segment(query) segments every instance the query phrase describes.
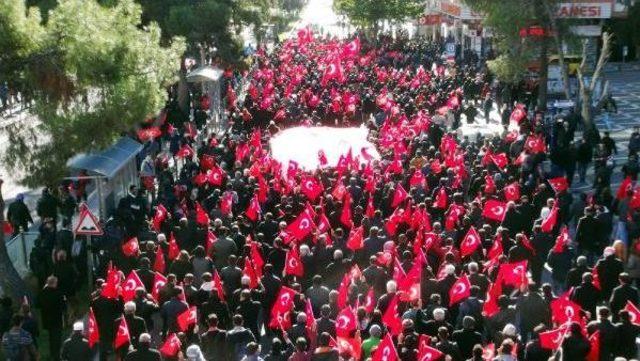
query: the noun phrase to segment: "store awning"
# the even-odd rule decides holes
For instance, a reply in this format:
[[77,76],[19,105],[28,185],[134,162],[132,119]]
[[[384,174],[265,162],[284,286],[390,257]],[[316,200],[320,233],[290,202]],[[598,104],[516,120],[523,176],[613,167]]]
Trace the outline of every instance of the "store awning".
[[101,152],[95,153],[80,154],[75,156],[68,160],[67,165],[69,168],[89,171],[111,178],[126,164],[142,150],[143,145],[128,137],[122,137],[115,144]]
[[198,82],[217,81],[221,78],[223,74],[223,70],[213,67],[207,66],[198,68],[187,74],[186,79],[189,82]]

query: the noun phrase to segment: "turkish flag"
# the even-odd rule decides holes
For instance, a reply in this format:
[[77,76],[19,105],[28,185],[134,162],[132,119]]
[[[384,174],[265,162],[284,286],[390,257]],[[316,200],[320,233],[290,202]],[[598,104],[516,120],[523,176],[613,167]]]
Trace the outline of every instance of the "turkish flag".
[[304,239],[308,235],[309,235],[315,226],[313,220],[308,212],[303,211],[299,215],[294,221],[294,222],[287,226],[286,231],[289,234],[295,239],[300,241]]
[[518,287],[524,283],[527,278],[526,274],[527,270],[527,261],[525,260],[520,262],[500,264],[499,276],[505,284],[515,286],[513,287]]
[[390,333],[387,333],[383,338],[379,344],[376,350],[372,355],[372,361],[398,361],[399,358]]
[[353,226],[352,212],[351,208],[352,204],[352,201],[350,193],[347,193],[345,197],[344,197],[342,210],[340,216],[340,220],[343,225],[347,228],[352,228]]
[[630,320],[631,323],[636,325],[640,325],[640,311],[631,301],[627,301],[626,306],[625,304],[624,310],[625,310],[629,312]]
[[297,292],[292,289],[285,286],[282,286],[274,303],[271,309],[271,319],[268,327],[275,329],[279,327],[284,331],[291,327],[290,313],[294,305],[293,301]]
[[552,320],[558,324],[563,324],[574,321],[579,323],[581,320],[581,314],[580,316],[581,307],[576,303],[570,300],[568,295],[569,291],[563,295],[552,301],[550,305],[552,314]]
[[176,154],[177,157],[182,158],[186,158],[191,159],[194,155],[195,153],[193,149],[188,144],[184,144],[178,151]]
[[460,278],[458,278],[449,291],[449,306],[456,304],[464,300],[470,296],[470,289],[471,285],[465,273]]
[[181,251],[175,239],[173,232],[172,232],[169,239],[168,256],[169,260],[173,261],[174,260],[178,257]]
[[498,153],[500,154],[495,154],[491,155],[491,159],[496,166],[501,169],[505,168],[509,162],[506,153]]
[[438,192],[435,197],[434,207],[440,209],[446,209],[448,202],[448,197],[445,188],[441,188]]
[[231,214],[232,211],[233,197],[232,193],[228,192],[225,192],[222,196],[220,202],[220,211],[224,216]]
[[128,326],[125,318],[123,314],[120,318],[120,322],[114,339],[114,348],[117,349],[125,345],[130,344],[130,335]]
[[306,298],[305,304],[305,308],[304,312],[307,317],[306,327],[308,331],[315,330],[317,325],[312,306],[310,298]]
[[200,159],[200,165],[201,169],[205,171],[211,169],[215,168],[216,162],[214,156],[206,154],[203,154]]
[[351,334],[355,332],[357,328],[357,319],[355,313],[350,307],[346,307],[341,310],[337,316],[335,325],[336,329],[336,335],[339,337],[351,337]]
[[205,249],[206,254],[211,254],[213,245],[214,245],[217,240],[217,238],[215,234],[210,230],[207,230],[207,234],[206,238]]
[[568,327],[569,326],[565,325],[553,330],[540,333],[539,336],[540,344],[542,348],[550,350],[554,350],[558,349],[561,345],[567,332]]
[[544,139],[540,136],[531,135],[526,139],[525,144],[525,149],[530,151],[531,154],[544,153],[546,150],[546,145]]
[[163,356],[168,357],[175,357],[180,349],[181,345],[181,342],[175,333],[170,333],[167,337],[164,343],[159,349]]
[[541,223],[541,230],[546,233],[551,233],[554,228],[557,224],[558,212],[557,202],[556,202],[548,215]]
[[365,298],[365,304],[363,305],[367,313],[369,313],[373,312],[376,306],[376,301],[375,294],[373,288],[369,288],[369,290],[366,295]]
[[331,226],[329,221],[325,214],[324,213],[320,213],[318,218],[319,218],[317,229],[320,234],[328,232],[331,230]]
[[235,151],[235,158],[236,162],[242,162],[250,153],[250,149],[248,144],[244,143],[241,143],[236,146]]
[[93,348],[94,345],[99,342],[100,337],[99,335],[99,331],[96,319],[92,308],[90,306],[88,317],[88,323],[87,338],[90,348]]
[[346,273],[342,278],[341,282],[338,288],[338,294],[337,303],[339,308],[343,308],[346,306],[348,294],[348,290],[352,282],[351,274],[347,273]]
[[394,191],[393,197],[392,204],[391,203],[392,208],[395,208],[400,204],[406,199],[408,195],[406,191],[402,186],[401,184],[397,184],[397,185]]
[[631,209],[636,209],[640,208],[640,187],[636,187],[633,194],[629,205]]
[[222,281],[219,274],[216,270],[214,270],[213,275],[213,281],[215,289],[219,298],[222,302],[225,302],[225,297],[223,285]]
[[526,117],[526,113],[523,106],[519,103],[514,109],[511,114],[510,117],[510,121],[515,122],[519,124],[521,120],[525,118]]
[[333,190],[332,191],[332,196],[333,196],[335,200],[341,201],[347,192],[345,187],[341,180],[338,180]]
[[132,237],[126,242],[122,245],[122,251],[125,256],[130,257],[135,257],[139,254],[140,250],[139,249],[139,245],[137,237]]
[[368,198],[366,207],[365,212],[365,216],[366,216],[370,219],[374,216],[375,212],[375,208],[373,202],[373,198],[371,194]]
[[341,355],[346,355],[344,354],[352,355],[350,359],[359,360],[361,355],[361,347],[362,343],[359,335],[352,338],[336,336],[336,346],[338,350]]
[[490,284],[490,285],[487,291],[486,299],[483,306],[482,314],[486,317],[491,317],[499,312],[499,307],[497,303],[497,300],[502,294],[501,280],[496,280],[495,284]]
[[472,254],[481,246],[481,242],[480,237],[475,227],[471,226],[462,241],[460,245],[460,256],[463,258]]
[[162,133],[159,127],[155,126],[151,127],[137,130],[137,135],[139,140],[143,143],[158,138]]
[[319,150],[318,153],[318,160],[321,167],[323,167],[327,165],[328,163],[328,161],[324,151],[323,150]]
[[586,361],[599,361],[600,357],[600,335],[599,330],[597,330],[590,336],[589,337],[589,342],[591,346],[590,350],[587,356]]
[[114,266],[113,268],[109,268],[107,272],[107,276],[105,282],[101,291],[101,295],[106,298],[114,299],[118,298],[120,291],[120,273]]
[[567,177],[561,176],[563,177],[558,177],[550,179],[547,180],[552,189],[557,193],[559,193],[568,189],[568,182],[566,178]]
[[137,274],[135,270],[132,270],[127,277],[124,282],[122,288],[122,296],[124,301],[127,302],[133,300],[135,297],[136,289],[139,288],[145,289],[144,285]]
[[249,287],[252,289],[257,287],[259,282],[259,278],[257,274],[256,270],[249,257],[246,257],[245,260],[244,267],[242,271],[242,275],[249,277],[250,281]]
[[249,205],[246,211],[245,212],[246,215],[251,221],[256,222],[260,217],[261,212],[261,208],[258,200],[257,195],[254,195],[251,200]]
[[343,58],[349,58],[356,57],[360,52],[360,41],[358,37],[357,37],[352,40],[352,41],[345,44],[342,49],[342,53],[341,54]]
[[164,206],[163,204],[159,203],[156,208],[152,221],[152,227],[156,232],[160,231],[161,226],[162,224],[166,219],[168,215],[168,211],[167,210]]
[[563,252],[564,248],[564,246],[569,244],[571,240],[566,226],[564,226],[561,230],[559,235],[558,236],[555,241],[554,247],[552,248],[552,252],[555,253],[559,253]]
[[285,263],[284,274],[287,275],[293,275],[299,277],[303,277],[304,273],[303,265],[296,245],[292,245],[291,249],[287,251],[285,259]]
[[346,244],[346,247],[351,250],[354,251],[361,249],[364,246],[363,241],[363,233],[364,231],[362,226],[359,227],[351,230]]
[[398,295],[394,295],[389,304],[383,315],[382,320],[387,327],[390,333],[394,335],[399,335],[402,331],[402,324],[400,316],[398,312],[398,307],[399,299]]
[[616,199],[621,200],[625,198],[628,191],[633,189],[633,186],[632,181],[630,176],[627,176],[621,183],[617,191],[616,195]]
[[179,329],[184,332],[188,330],[191,325],[196,325],[197,321],[197,307],[193,306],[184,311],[180,314],[176,318]]
[[425,178],[421,170],[418,169],[417,168],[410,179],[409,183],[411,187],[424,185],[425,179]]
[[520,187],[518,182],[514,182],[504,187],[504,191],[505,199],[508,201],[518,201],[520,198]]
[[435,361],[439,360],[444,357],[444,353],[437,349],[432,347],[425,343],[420,343],[418,351],[417,361]]
[[252,241],[248,242],[250,245],[250,256],[253,263],[254,264],[257,271],[261,276],[262,274],[263,267],[265,263],[259,249],[258,248],[258,243],[251,240]]
[[167,278],[162,274],[158,272],[155,272],[153,283],[152,291],[151,294],[154,299],[154,300],[159,301],[159,293],[160,289],[165,286],[167,282]]
[[196,221],[198,225],[204,226],[208,226],[209,224],[209,216],[207,213],[200,204],[201,203],[197,202],[195,204],[196,217]]
[[502,202],[493,199],[489,199],[485,204],[482,214],[483,217],[493,220],[501,222],[503,221],[507,210],[507,206],[506,203]]
[[306,177],[301,180],[301,190],[304,195],[312,202],[313,202],[321,195],[324,190],[322,186],[315,178],[311,177]]
[[153,268],[153,270],[160,273],[164,273],[165,272],[166,264],[164,255],[163,251],[161,247],[157,247]]
[[223,181],[225,177],[225,172],[220,167],[216,165],[208,171],[207,172],[207,180],[211,185],[218,186],[222,185]]

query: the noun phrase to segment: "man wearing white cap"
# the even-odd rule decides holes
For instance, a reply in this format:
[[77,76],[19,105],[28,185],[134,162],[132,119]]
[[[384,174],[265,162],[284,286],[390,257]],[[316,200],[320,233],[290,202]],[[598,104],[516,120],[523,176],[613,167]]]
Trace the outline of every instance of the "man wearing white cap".
[[69,338],[64,341],[61,351],[60,358],[63,361],[89,361],[92,357],[90,348],[87,339],[83,337],[84,326],[83,322],[79,321],[73,324],[73,330]]

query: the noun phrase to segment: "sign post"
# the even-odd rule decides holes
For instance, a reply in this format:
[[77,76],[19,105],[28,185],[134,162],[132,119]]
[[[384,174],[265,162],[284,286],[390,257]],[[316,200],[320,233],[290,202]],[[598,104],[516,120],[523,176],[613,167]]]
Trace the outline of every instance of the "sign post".
[[79,208],[80,212],[78,218],[78,222],[74,229],[75,236],[79,236],[83,235],[86,236],[87,258],[87,267],[88,289],[91,289],[93,282],[93,256],[91,251],[92,237],[93,235],[99,236],[103,234],[103,231],[97,219],[93,214],[85,203],[82,203]]

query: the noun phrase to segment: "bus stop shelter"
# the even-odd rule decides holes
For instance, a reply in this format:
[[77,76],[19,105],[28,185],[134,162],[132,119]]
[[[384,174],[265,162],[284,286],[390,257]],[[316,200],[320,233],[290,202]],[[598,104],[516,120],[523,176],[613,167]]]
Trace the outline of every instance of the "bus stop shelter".
[[99,210],[100,218],[103,220],[114,211],[119,200],[126,196],[130,185],[139,183],[139,161],[136,156],[143,150],[143,145],[129,137],[122,137],[112,146],[102,151],[94,153],[79,154],[70,159],[67,164],[74,176],[84,170],[86,174],[79,177],[68,177],[73,180],[85,177],[94,180],[95,189],[88,198],[88,203],[90,208]]

